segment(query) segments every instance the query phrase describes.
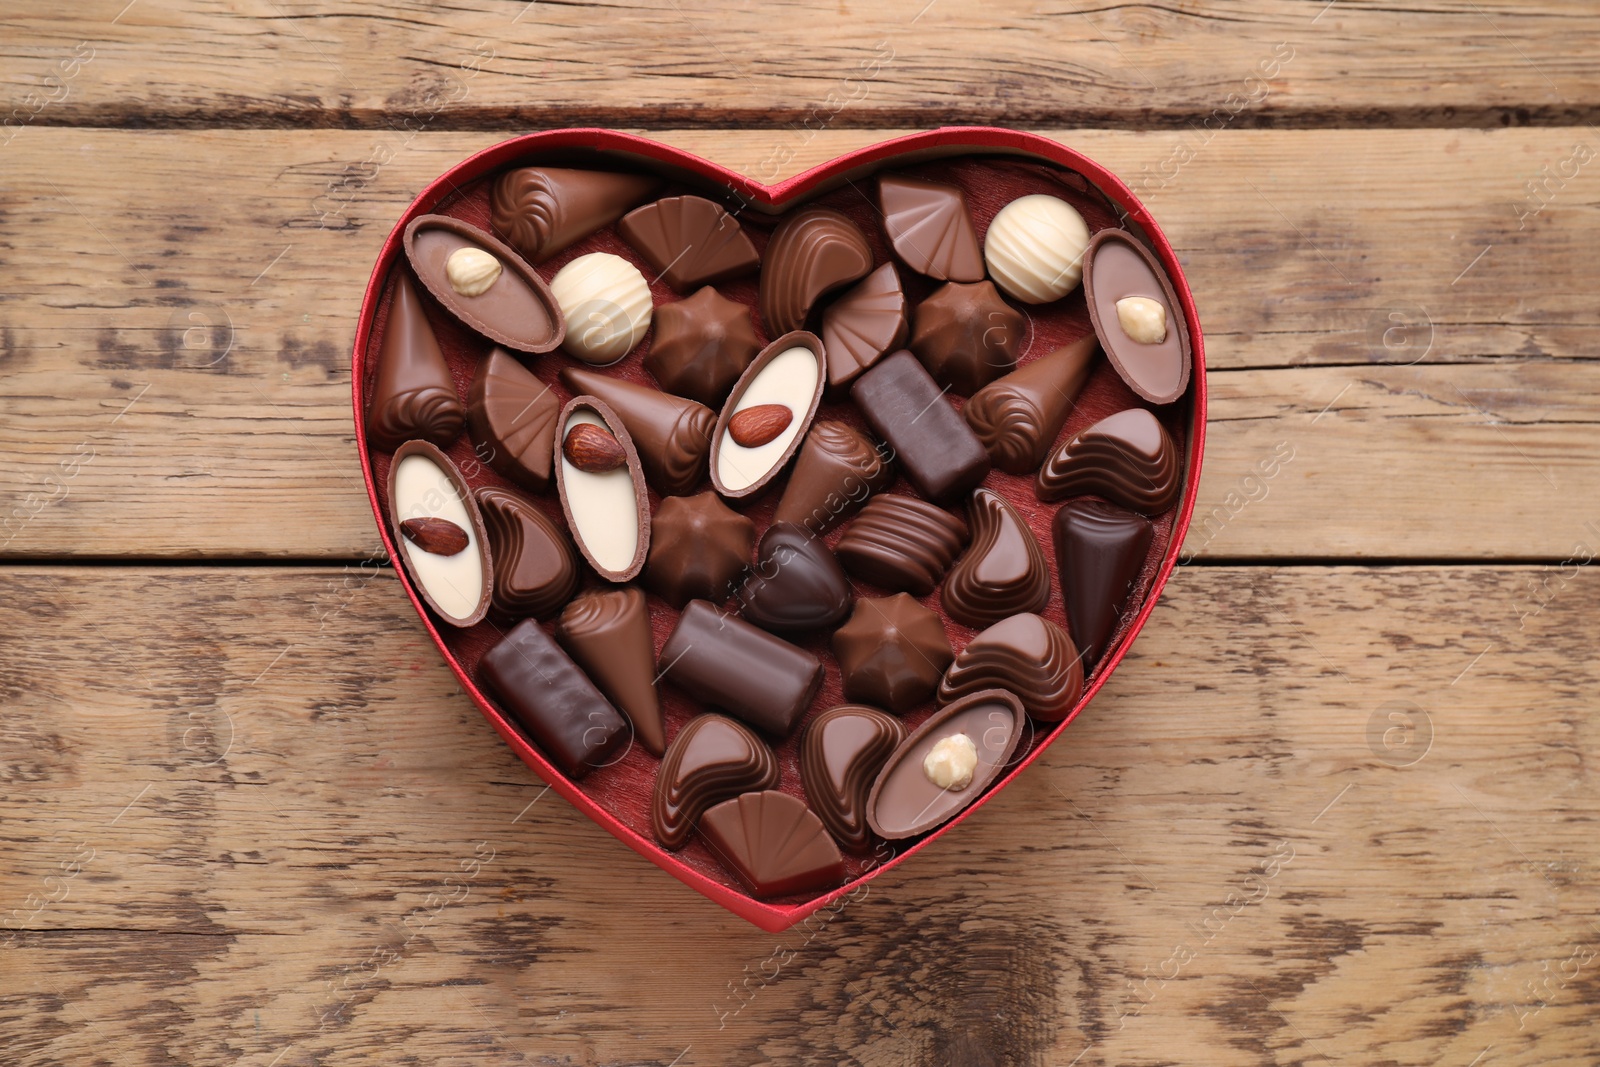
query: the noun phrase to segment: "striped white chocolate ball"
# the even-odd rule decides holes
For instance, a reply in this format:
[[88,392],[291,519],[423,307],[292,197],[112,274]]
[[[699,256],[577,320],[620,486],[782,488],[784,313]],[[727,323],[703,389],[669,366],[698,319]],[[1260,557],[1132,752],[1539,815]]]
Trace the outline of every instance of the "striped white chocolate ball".
[[566,336],[561,348],[583,362],[600,367],[618,361],[630,352],[642,339],[651,322],[653,308],[649,286],[638,269],[626,260],[611,253],[591,253],[572,260],[557,273],[549,285],[566,321]]
[[1057,197],[1033,193],[1006,204],[991,222],[985,238],[984,253],[988,273],[1006,294],[1026,303],[1041,304],[1060,299],[1079,285],[1082,273],[1082,259],[1090,237],[1084,218],[1070,205]]

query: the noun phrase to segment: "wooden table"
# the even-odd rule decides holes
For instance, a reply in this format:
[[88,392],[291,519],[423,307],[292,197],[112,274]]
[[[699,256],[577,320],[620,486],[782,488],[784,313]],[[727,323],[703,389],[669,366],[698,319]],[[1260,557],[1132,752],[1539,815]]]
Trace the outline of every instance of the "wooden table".
[[[1596,860],[1599,659],[1600,375],[1595,353],[1600,20],[1590,0],[1385,4],[1370,0],[1184,0],[1146,5],[986,3],[981,23],[952,0],[804,3],[239,0],[13,0],[0,16],[6,125],[0,132],[0,524],[0,723],[0,1040],[5,1064],[862,1064],[1586,1064],[1600,1060],[1600,875]],[[1201,507],[1182,567],[1114,683],[1041,763],[987,810],[826,921],[767,936],[668,878],[542,789],[459,693],[378,552],[353,448],[347,364],[360,293],[382,238],[420,185],[466,154],[518,131],[589,123],[639,130],[765,178],[790,173],[894,132],[956,122],[1011,124],[1056,136],[1119,171],[1139,189],[1181,252],[1207,328],[1213,403]]]

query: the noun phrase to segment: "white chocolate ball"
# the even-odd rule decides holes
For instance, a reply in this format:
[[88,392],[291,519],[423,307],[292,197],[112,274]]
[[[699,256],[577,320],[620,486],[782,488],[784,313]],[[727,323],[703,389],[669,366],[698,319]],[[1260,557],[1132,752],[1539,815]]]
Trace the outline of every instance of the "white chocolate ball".
[[940,788],[952,791],[960,791],[970,785],[977,762],[976,748],[970,737],[963,732],[940,738],[924,758],[924,772],[929,781]]
[[1090,236],[1086,222],[1074,208],[1061,199],[1044,194],[1029,194],[1008,203],[993,219],[986,234],[984,248],[985,263],[991,277],[1006,294],[1026,303],[1041,304],[1060,299],[1079,285],[1082,273],[1082,261]]
[[612,253],[591,253],[572,260],[557,273],[549,285],[567,323],[563,350],[586,363],[598,366],[613,363],[627,355],[641,340],[651,324],[653,308],[649,285],[635,265]]
[[1167,319],[1165,305],[1151,297],[1124,297],[1115,304],[1120,326],[1125,334],[1134,341],[1143,344],[1162,344],[1167,338]]

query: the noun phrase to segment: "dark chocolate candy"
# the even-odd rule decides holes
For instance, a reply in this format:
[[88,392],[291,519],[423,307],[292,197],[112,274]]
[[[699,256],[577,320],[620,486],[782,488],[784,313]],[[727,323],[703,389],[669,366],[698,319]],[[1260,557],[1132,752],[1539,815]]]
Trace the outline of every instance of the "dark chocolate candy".
[[761,257],[738,221],[719,204],[698,196],[685,195],[661,199],[631,211],[618,222],[618,232],[651,266],[666,283],[678,292],[739,277],[758,269]]
[[[1182,397],[1188,386],[1192,362],[1186,325],[1173,287],[1155,256],[1130,233],[1115,228],[1098,232],[1090,242],[1084,257],[1084,284],[1086,301],[1094,327],[1114,368],[1133,391],[1154,404],[1169,404]],[[1150,344],[1130,336],[1122,324],[1118,303],[1127,298],[1143,298],[1161,305],[1164,324],[1161,339]]]
[[[868,800],[868,822],[874,832],[887,840],[905,839],[939,826],[972,804],[998,776],[1013,755],[1026,725],[1023,708],[1014,694],[1001,690],[986,690],[971,694],[935,712],[896,749],[877,776]],[[927,756],[942,739],[963,733],[971,740],[977,759],[969,784],[958,790],[943,789],[930,780],[923,767]]]
[[660,189],[661,180],[653,176],[547,167],[525,167],[508,171],[496,181],[491,194],[491,221],[494,231],[531,262],[538,264],[613,221]]
[[651,805],[652,829],[658,841],[671,851],[683,847],[705,809],[722,800],[747,791],[773,788],[779,781],[779,770],[773,752],[755,733],[742,724],[719,715],[702,714],[685,725],[669,744],[657,774]]
[[846,570],[860,580],[895,591],[904,591],[920,597],[932,592],[969,540],[969,531],[960,518],[915,497],[888,495],[873,498],[836,544],[835,554]]
[[827,545],[804,528],[792,523],[773,523],[762,536],[756,561],[737,592],[743,617],[762,628],[783,635],[803,634],[835,626],[849,614],[853,595],[847,577]]
[[442,621],[457,627],[470,627],[483,619],[490,607],[493,585],[493,560],[483,518],[465,480],[452,461],[430,442],[413,439],[394,450],[387,485],[390,519],[397,531],[406,520],[437,518],[450,522],[468,535],[468,546],[446,557],[396,533],[399,553],[420,597]]
[[[825,383],[825,368],[822,342],[813,334],[796,330],[777,338],[754,359],[735,385],[718,418],[710,450],[710,477],[715,489],[728,499],[744,499],[757,494],[777,476],[799,447],[818,409]],[[731,423],[742,411],[766,405],[782,405],[791,413],[780,432],[748,447],[733,436]]]
[[986,448],[996,467],[1013,474],[1028,474],[1038,467],[1060,432],[1091,369],[1092,360],[1099,346],[1092,334],[1030,362],[979,390],[964,407],[961,413]]
[[377,361],[377,373],[367,413],[367,435],[374,446],[391,453],[407,440],[421,439],[442,447],[448,446],[461,431],[465,414],[448,368],[407,271],[398,269]]
[[653,520],[652,543],[644,574],[646,585],[678,610],[692,600],[708,600],[720,605],[732,595],[736,581],[748,565],[756,542],[754,522],[727,507],[714,492],[708,491],[692,497],[669,497],[662,500]]
[[661,651],[659,659],[661,676],[702,702],[715,705],[775,737],[787,737],[804,714],[822,682],[823,666],[817,657],[734,616],[723,613],[706,600],[690,601]]
[[1023,315],[1004,301],[992,282],[985,280],[970,284],[946,283],[915,307],[914,326],[909,346],[939,384],[964,397],[1015,368],[1016,359],[1026,339],[1027,324]]
[[799,799],[774,790],[748,792],[706,810],[700,820],[700,832],[710,848],[756,897],[773,897],[817,891],[837,885],[846,873],[841,853],[820,819]]
[[589,592],[571,601],[561,615],[554,636],[608,698],[627,716],[641,745],[658,758],[665,751],[665,730],[654,679],[656,671],[651,627],[644,594],[632,585],[621,588]]
[[880,710],[864,705],[841,705],[822,711],[808,723],[802,740],[800,762],[802,780],[812,809],[845,849],[863,851],[870,840],[866,819],[866,802],[874,780],[890,754],[905,738],[908,730],[900,720]]
[[687,299],[657,307],[654,314],[654,336],[643,364],[663,389],[717,408],[762,347],[748,307],[727,299],[708,285]]
[[578,779],[605,762],[610,752],[627,738],[627,723],[567,654],[531,619],[517,625],[483,656],[478,669],[479,679],[554,764],[569,777]]
[[932,696],[942,674],[952,661],[953,652],[942,622],[936,614],[903,592],[883,599],[864,598],[857,601],[850,620],[834,633],[832,645],[842,673],[844,693],[848,699],[866,702],[901,714]]
[[942,604],[952,620],[973,627],[986,627],[1017,613],[1042,611],[1048,603],[1050,591],[1049,574],[1044,555],[1030,530],[1005,497],[982,487],[974,492],[969,504],[969,523],[972,533],[972,546],[947,574],[941,594]]
[[825,208],[806,208],[786,217],[775,229],[766,249],[761,276],[760,307],[768,334],[776,335],[802,329],[819,297],[863,277],[873,268],[872,254],[866,238],[856,224],[840,212]]
[[872,494],[885,489],[893,479],[892,465],[884,459],[873,442],[845,422],[816,422],[805,439],[774,515],[774,522],[796,522],[820,537],[858,511]]
[[[580,552],[602,578],[618,583],[630,580],[643,568],[650,544],[651,520],[647,491],[639,455],[623,420],[604,400],[581,394],[565,404],[558,419],[554,461],[559,495],[567,525]],[[562,443],[577,425],[596,425],[611,435],[624,451],[625,465],[601,472],[582,469],[564,454]]]
[[[544,353],[559,347],[566,336],[564,316],[548,285],[525,260],[497,238],[460,219],[442,215],[423,215],[411,220],[404,232],[404,249],[418,278],[443,307],[469,328],[499,344],[521,352]],[[489,255],[499,264],[499,274],[486,290],[472,295],[460,291],[451,276],[451,257],[471,249]]]
[[476,455],[496,471],[533,492],[542,492],[548,485],[552,472],[554,434],[561,404],[555,391],[525,368],[505,350],[497,346],[479,364],[468,392],[466,416]]
[[1129,602],[1135,580],[1139,577],[1154,533],[1150,520],[1100,500],[1080,499],[1062,506],[1055,515],[1052,530],[1058,570],[1071,633],[1088,670],[1098,663]]
[[995,624],[981,632],[956,657],[939,685],[938,700],[946,704],[970,693],[988,689],[1005,689],[1017,695],[1026,711],[1036,719],[1053,723],[1066,717],[1082,693],[1083,663],[1067,632],[1057,625],[1033,613],[1020,613]]
[[579,576],[577,555],[567,535],[536,506],[513,492],[485,486],[475,494],[484,520],[493,561],[494,578],[492,604],[498,615],[517,620],[530,616],[547,618],[555,614],[576,590]]
[[852,388],[851,396],[877,435],[888,443],[908,479],[920,494],[936,503],[950,503],[980,483],[990,470],[990,458],[983,446],[913,354],[904,350],[890,355],[859,377]]
[[1095,494],[1133,510],[1152,516],[1164,511],[1176,501],[1181,487],[1181,473],[1176,449],[1170,435],[1153,414],[1142,408],[1130,408],[1105,417],[1064,442],[1041,467],[1036,483],[1036,494],[1041,501],[1059,500],[1069,496]]
[[647,480],[664,496],[681,495],[692,491],[704,477],[716,416],[710,409],[694,401],[622,380],[613,376],[568,365],[559,372],[563,383],[571,390],[600,398],[616,412],[638,451]]
[[897,256],[912,270],[935,279],[975,283],[984,277],[985,267],[963,191],[959,187],[901,175],[883,175],[877,180],[878,201],[885,231]]
[[885,354],[902,346],[908,332],[908,303],[893,263],[885,263],[828,306],[823,313],[821,335],[826,352],[828,381],[831,386],[841,386],[851,381]]

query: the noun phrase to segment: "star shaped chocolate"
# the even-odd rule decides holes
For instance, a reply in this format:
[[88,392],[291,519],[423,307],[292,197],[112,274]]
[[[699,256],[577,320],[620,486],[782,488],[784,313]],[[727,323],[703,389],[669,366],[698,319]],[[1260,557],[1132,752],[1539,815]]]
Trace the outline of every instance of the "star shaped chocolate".
[[992,282],[986,280],[970,284],[951,282],[944,285],[916,307],[910,347],[936,381],[958,394],[966,396],[1013,369],[1024,339],[1025,321],[1023,315],[1005,302]]
[[940,617],[905,593],[879,599],[864,598],[857,601],[851,618],[833,634],[833,649],[840,665],[846,698],[901,713],[930,698],[954,655]]
[[721,606],[731,596],[734,584],[749,563],[755,544],[754,522],[727,507],[715,492],[707,491],[692,497],[666,497],[651,520],[651,542],[644,573],[645,585],[680,610],[691,600],[704,599]]
[[717,410],[731,388],[762,347],[748,307],[725,298],[709,285],[684,300],[659,306],[654,311],[654,338],[643,364],[665,391],[690,398]]

